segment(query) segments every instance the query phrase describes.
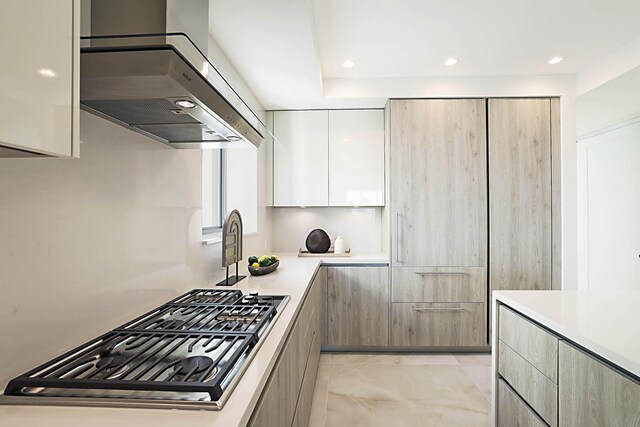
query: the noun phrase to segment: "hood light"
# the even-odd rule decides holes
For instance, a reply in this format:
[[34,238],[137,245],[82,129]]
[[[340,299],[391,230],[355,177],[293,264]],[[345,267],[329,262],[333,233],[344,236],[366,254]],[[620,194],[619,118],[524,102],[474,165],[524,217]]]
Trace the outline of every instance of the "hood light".
[[196,107],[196,104],[193,102],[189,100],[178,100],[180,101],[176,101],[175,104],[180,107],[187,109],[191,109]]
[[242,138],[238,136],[234,135],[231,135],[226,137],[226,139],[230,141],[238,141],[242,140]]

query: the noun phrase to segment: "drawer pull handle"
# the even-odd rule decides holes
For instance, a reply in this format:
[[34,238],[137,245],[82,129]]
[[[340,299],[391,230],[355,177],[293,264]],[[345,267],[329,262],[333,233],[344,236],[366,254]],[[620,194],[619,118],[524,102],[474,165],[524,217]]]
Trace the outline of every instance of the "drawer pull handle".
[[412,306],[412,310],[420,312],[427,311],[465,311],[465,308],[457,307],[448,307],[450,308],[444,307],[418,307]]
[[454,275],[465,276],[469,274],[465,272],[414,272],[414,274],[419,275]]

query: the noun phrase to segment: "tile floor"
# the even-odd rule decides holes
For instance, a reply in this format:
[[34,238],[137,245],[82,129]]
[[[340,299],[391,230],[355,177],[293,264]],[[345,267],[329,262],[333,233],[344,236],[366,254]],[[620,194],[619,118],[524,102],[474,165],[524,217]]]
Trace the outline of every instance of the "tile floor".
[[322,353],[320,360],[309,427],[350,427],[365,426],[369,427],[440,426],[460,426],[469,427],[490,426],[491,371],[491,356],[487,354],[370,354]]

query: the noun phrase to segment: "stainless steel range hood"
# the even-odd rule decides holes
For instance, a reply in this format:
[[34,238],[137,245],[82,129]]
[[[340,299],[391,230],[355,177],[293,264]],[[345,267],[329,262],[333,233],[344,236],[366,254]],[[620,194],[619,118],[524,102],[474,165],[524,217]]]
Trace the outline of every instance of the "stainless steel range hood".
[[202,16],[208,17],[208,0],[91,0],[91,36],[81,38],[81,108],[177,148],[226,148],[251,144],[258,146],[266,135],[266,127],[251,109],[209,61],[205,53],[208,40],[208,26],[205,19],[202,26]]

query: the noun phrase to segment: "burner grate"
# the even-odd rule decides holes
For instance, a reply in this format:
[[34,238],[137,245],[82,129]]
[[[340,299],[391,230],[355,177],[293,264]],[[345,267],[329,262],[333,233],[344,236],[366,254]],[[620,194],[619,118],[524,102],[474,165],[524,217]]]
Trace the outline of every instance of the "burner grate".
[[257,336],[277,311],[273,305],[222,305],[200,304],[182,304],[170,303],[116,329],[119,330],[164,331],[195,331],[241,333],[251,333]]
[[[249,334],[225,334],[201,332],[182,332],[168,333],[115,331],[111,332],[21,376],[10,381],[4,394],[20,394],[22,389],[35,387],[56,388],[122,390],[181,392],[207,392],[212,400],[218,400],[223,393],[222,383],[234,366],[234,362],[255,344],[253,336]],[[201,359],[199,363],[190,363],[195,356]],[[202,363],[203,358],[209,358],[211,363]]]

